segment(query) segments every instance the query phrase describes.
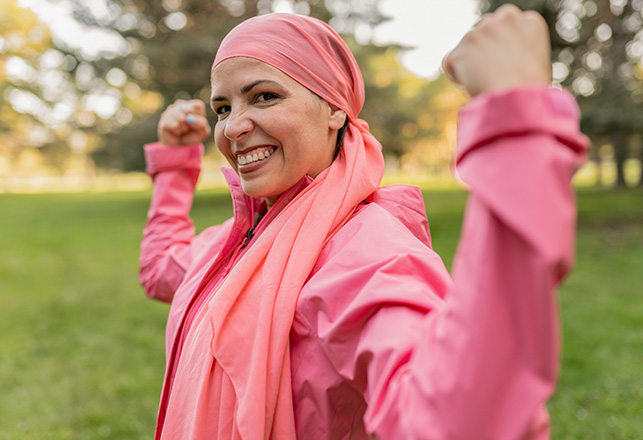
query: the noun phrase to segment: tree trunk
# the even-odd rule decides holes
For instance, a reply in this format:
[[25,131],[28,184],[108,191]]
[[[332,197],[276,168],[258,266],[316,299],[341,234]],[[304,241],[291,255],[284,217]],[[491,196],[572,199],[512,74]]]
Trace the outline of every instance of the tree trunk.
[[602,161],[600,155],[598,151],[599,146],[595,143],[592,143],[589,153],[589,161],[594,162],[596,166],[595,180],[594,185],[599,187],[603,185]]
[[614,154],[614,159],[616,167],[616,186],[619,188],[626,188],[626,183],[624,173],[624,165],[626,157],[626,141],[627,137],[625,132],[622,130],[618,130],[613,132],[611,137]]
[[639,178],[637,185],[638,188],[643,189],[643,145],[639,145],[639,162],[640,166],[639,167],[640,171]]

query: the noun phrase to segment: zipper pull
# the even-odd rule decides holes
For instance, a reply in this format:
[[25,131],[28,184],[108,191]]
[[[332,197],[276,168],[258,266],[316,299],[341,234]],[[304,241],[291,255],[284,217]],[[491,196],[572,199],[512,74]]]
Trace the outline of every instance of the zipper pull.
[[248,244],[251,239],[253,238],[255,229],[254,227],[249,229],[245,237],[241,246],[241,249],[245,248]]

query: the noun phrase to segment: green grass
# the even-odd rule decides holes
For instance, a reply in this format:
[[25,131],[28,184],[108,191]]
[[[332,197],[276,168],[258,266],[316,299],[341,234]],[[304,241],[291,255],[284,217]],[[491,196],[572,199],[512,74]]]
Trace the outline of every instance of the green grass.
[[[147,299],[137,281],[138,247],[150,194],[146,193],[86,193],[47,195],[0,195],[0,439],[148,439],[152,436],[164,366],[164,328],[167,306]],[[559,389],[550,404],[555,439],[643,439],[643,380],[640,368],[643,346],[643,192],[615,192],[583,189],[579,196],[580,213],[577,269],[560,291],[564,337],[563,367]],[[425,191],[434,245],[450,266],[459,232],[465,195],[462,191]],[[228,216],[232,207],[225,192],[211,190],[200,193],[195,201],[193,216],[199,230]]]
[[620,192],[583,190],[579,196],[579,226],[577,268],[560,291],[564,338],[563,365],[559,389],[550,405],[553,422],[555,439],[626,439],[635,440],[643,438],[643,377],[641,368],[643,357],[643,211],[643,191]]

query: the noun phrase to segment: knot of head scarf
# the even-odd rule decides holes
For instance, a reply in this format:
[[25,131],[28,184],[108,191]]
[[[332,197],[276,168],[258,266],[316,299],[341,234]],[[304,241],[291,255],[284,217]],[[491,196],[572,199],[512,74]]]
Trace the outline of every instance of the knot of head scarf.
[[179,361],[163,421],[157,427],[157,438],[275,439],[296,439],[292,400],[289,337],[298,297],[324,245],[351,216],[359,203],[377,189],[382,177],[384,166],[380,143],[370,134],[367,123],[357,118],[364,101],[364,85],[357,63],[343,40],[326,24],[316,19],[289,14],[269,14],[247,20],[231,31],[222,42],[213,66],[233,57],[251,57],[275,67],[324,99],[345,111],[349,117],[342,153],[282,210],[256,239],[197,315],[189,329]]

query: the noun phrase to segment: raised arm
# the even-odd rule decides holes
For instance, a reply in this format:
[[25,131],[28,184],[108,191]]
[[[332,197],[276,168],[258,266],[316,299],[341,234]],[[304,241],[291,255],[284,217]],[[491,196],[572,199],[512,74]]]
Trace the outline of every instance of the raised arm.
[[[393,234],[391,226],[375,232],[366,227],[355,233],[361,250],[365,243],[382,248],[356,254],[369,262],[358,266],[352,253],[339,254],[316,273],[300,297],[329,302],[333,307],[317,307],[309,325],[335,370],[363,394],[367,404],[363,419],[367,431],[379,439],[484,440],[548,439],[548,420],[543,406],[555,388],[559,351],[558,319],[554,289],[573,264],[576,208],[570,183],[573,174],[585,159],[586,138],[579,131],[579,110],[570,94],[549,87],[549,52],[546,26],[538,16],[522,13],[513,7],[504,7],[495,15],[487,16],[447,59],[448,71],[475,97],[460,113],[456,171],[471,189],[451,282],[440,261],[423,251],[384,240]],[[495,81],[515,68],[510,81]],[[331,276],[343,270],[342,277]]]
[[458,176],[471,188],[453,273],[454,284],[443,307],[430,314],[423,322],[418,341],[407,364],[394,372],[371,364],[369,374],[375,392],[364,419],[381,440],[402,438],[515,440],[548,438],[548,425],[544,405],[555,388],[559,351],[559,340],[555,288],[573,264],[576,209],[570,183],[574,171],[583,163],[587,140],[578,130],[579,113],[575,103],[569,94],[549,87],[549,44],[543,19],[534,13],[523,13],[511,5],[485,17],[448,57],[444,69],[475,97],[460,114],[457,165]]
[[202,150],[200,142],[210,134],[210,128],[205,117],[205,108],[201,101],[179,101],[168,107],[161,117],[158,130],[159,142],[145,146],[147,170],[154,182],[154,190],[141,245],[139,278],[148,296],[166,302],[171,302],[174,292],[183,278],[186,269],[190,261],[190,244],[194,237],[194,227],[189,217],[193,196],[200,170]]
[[[571,97],[555,89],[528,88],[479,97],[462,112],[458,167],[461,178],[470,185],[470,194],[454,268],[454,283],[443,306],[431,312],[422,323],[407,363],[399,368],[390,368],[385,360],[373,361],[367,369],[371,396],[365,419],[368,427],[382,439],[480,439],[507,440],[547,438],[547,422],[543,407],[555,388],[558,360],[559,342],[555,287],[571,267],[573,259],[575,208],[570,183],[573,172],[583,160],[584,137],[577,132],[577,116]],[[361,354],[380,351],[377,333],[363,337],[360,349]],[[387,315],[374,316],[368,328],[393,328],[394,324]],[[401,320],[404,313],[402,308],[397,319]]]

